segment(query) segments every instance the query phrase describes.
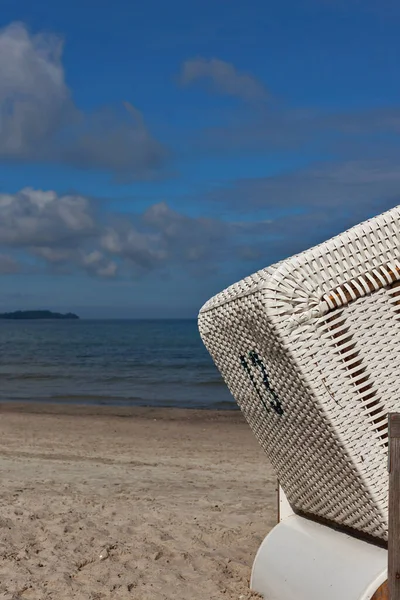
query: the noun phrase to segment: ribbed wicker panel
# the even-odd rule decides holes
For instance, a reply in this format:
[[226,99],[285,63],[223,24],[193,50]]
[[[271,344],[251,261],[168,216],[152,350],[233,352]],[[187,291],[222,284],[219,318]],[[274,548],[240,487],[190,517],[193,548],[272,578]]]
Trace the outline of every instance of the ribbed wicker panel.
[[400,300],[400,208],[395,208],[301,254],[259,272],[230,287],[207,302],[200,312],[199,327],[202,339],[260,443],[269,456],[290,502],[295,509],[385,540],[387,535],[387,412],[400,410]]

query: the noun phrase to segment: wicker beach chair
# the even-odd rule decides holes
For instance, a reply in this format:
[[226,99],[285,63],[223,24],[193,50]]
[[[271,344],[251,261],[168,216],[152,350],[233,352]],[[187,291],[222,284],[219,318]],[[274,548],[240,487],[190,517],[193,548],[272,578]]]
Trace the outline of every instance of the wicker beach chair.
[[294,516],[319,521],[357,536],[361,535],[378,545],[385,545],[388,535],[387,496],[388,487],[387,458],[388,437],[386,413],[400,411],[398,376],[400,372],[400,206],[347,231],[320,245],[263,270],[233,285],[207,302],[199,313],[199,328],[202,339],[258,440],[271,461]]

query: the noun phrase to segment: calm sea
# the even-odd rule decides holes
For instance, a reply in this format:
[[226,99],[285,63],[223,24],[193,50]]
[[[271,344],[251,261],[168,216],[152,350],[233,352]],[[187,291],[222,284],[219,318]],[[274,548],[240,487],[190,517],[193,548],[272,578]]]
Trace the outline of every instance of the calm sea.
[[199,337],[196,320],[150,320],[146,321],[124,320],[34,321],[0,321],[0,401],[47,402],[106,405],[210,408],[215,409],[236,408],[235,404]]

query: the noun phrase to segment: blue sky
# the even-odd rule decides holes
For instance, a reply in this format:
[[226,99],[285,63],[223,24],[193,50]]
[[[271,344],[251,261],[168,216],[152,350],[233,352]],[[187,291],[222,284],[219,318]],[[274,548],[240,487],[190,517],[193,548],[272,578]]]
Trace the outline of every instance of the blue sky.
[[400,111],[398,70],[400,7],[395,1],[319,0],[267,2],[150,0],[146,2],[74,0],[64,4],[41,0],[3,0],[0,21],[0,275],[2,279],[0,309],[46,308],[77,311],[86,317],[192,317],[210,296],[237,280],[280,259],[311,246],[398,203],[400,191]]

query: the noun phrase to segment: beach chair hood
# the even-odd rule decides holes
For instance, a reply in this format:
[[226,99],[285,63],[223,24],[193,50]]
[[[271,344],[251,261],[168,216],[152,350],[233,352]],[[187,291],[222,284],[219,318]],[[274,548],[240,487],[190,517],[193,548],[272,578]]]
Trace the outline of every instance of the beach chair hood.
[[258,272],[229,287],[206,303],[199,313],[199,330],[204,343],[262,447],[268,455],[291,505],[296,512],[381,539],[387,540],[387,413],[400,411],[398,376],[400,372],[400,208],[396,207],[345,232],[320,245]]

